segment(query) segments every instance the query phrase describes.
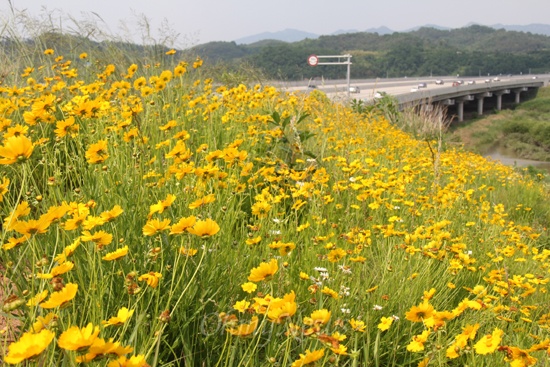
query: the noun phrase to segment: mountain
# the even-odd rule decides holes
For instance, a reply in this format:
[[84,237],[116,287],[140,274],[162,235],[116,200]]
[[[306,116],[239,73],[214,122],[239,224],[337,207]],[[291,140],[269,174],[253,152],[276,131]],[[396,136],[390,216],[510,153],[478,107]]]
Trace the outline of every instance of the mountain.
[[496,24],[491,26],[492,28],[499,29],[504,29],[510,31],[529,32],[535,34],[550,36],[550,25],[546,24],[540,24],[518,25],[510,25]]
[[[284,29],[286,30],[275,32],[265,32],[241,38],[234,41],[237,45],[247,45],[255,43],[259,41],[268,40],[272,40],[281,41],[289,43],[298,42],[307,38],[312,39],[318,39],[320,35],[295,29]],[[550,24],[509,25],[495,24],[487,27],[495,29],[504,29],[508,31],[515,31],[550,36]],[[399,32],[402,33],[408,33],[417,31],[422,28],[432,28],[436,30],[445,31],[453,30],[453,28],[446,27],[433,24],[428,24],[416,27]],[[364,30],[365,33],[376,33],[381,36],[386,35],[390,35],[397,32],[385,26],[379,27]],[[329,35],[338,35],[362,32],[355,29],[339,29]],[[469,23],[464,28],[474,25],[480,25],[476,23]]]
[[380,26],[382,27],[372,28],[365,30],[365,32],[370,33],[377,33],[380,35],[394,34],[392,33],[396,32],[392,30],[385,26]]
[[235,40],[235,43],[240,44],[251,44],[263,40],[270,39],[282,41],[287,42],[295,42],[300,41],[307,38],[314,39],[318,38],[319,35],[312,33],[307,32],[294,29],[284,29],[286,30],[275,32],[265,32],[245,37]]
[[332,33],[331,35],[337,35],[351,33],[355,33],[359,32],[358,30],[354,29],[349,29],[345,30],[338,30]]
[[438,30],[447,31],[452,29],[452,28],[441,26],[433,24],[426,24],[426,25],[415,27],[401,32],[405,32],[404,33],[416,31],[422,28],[432,28]]

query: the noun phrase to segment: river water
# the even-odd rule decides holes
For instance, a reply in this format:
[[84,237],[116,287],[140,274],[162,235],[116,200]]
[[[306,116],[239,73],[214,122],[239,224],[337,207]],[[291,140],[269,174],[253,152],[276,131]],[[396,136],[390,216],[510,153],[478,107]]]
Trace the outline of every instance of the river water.
[[517,167],[526,167],[530,166],[545,170],[550,173],[550,162],[542,161],[531,160],[518,158],[511,153],[497,146],[492,148],[484,154],[485,157],[493,160],[498,161],[505,165]]

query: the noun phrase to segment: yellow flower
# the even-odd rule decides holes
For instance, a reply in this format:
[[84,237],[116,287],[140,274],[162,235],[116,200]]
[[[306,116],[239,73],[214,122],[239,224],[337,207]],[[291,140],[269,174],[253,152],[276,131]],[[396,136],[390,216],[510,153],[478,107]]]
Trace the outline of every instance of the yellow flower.
[[503,330],[499,329],[500,328],[495,328],[492,334],[485,335],[473,346],[477,354],[489,354],[494,352],[498,348],[502,338]]
[[102,324],[106,326],[104,327],[110,326],[114,326],[123,324],[130,319],[134,312],[134,310],[129,310],[125,307],[122,307],[118,312],[116,317],[112,317],[107,321],[102,321]]
[[240,300],[242,301],[237,301],[233,306],[234,309],[241,313],[243,313],[249,308],[250,304],[250,302],[245,300]]
[[338,293],[330,288],[326,286],[322,289],[321,293],[326,294],[335,299],[338,299],[339,297]]
[[17,136],[12,136],[6,139],[3,146],[0,146],[0,164],[11,164],[24,161],[30,158],[34,148],[31,140],[24,135]]
[[195,209],[200,207],[204,205],[215,201],[215,195],[213,194],[209,194],[189,204],[189,209]]
[[298,359],[292,363],[291,367],[298,367],[305,366],[305,365],[313,363],[321,359],[324,355],[325,349],[321,349],[312,351],[308,350],[307,349],[305,354],[300,354],[300,355],[299,359]]
[[116,260],[127,255],[128,253],[128,246],[124,246],[123,248],[118,249],[113,252],[108,253],[104,256],[102,258],[103,260],[108,261]]
[[406,314],[406,319],[413,322],[420,322],[433,316],[434,312],[434,307],[425,301],[421,304],[417,306],[413,306]]
[[198,252],[198,250],[193,248],[186,248],[182,246],[183,247],[180,247],[179,251],[182,255],[190,257],[195,256]]
[[40,304],[40,307],[48,309],[58,307],[62,307],[65,305],[75,297],[78,289],[78,285],[73,283],[68,283],[63,289],[57,292],[53,292],[48,300]]
[[328,323],[330,319],[331,315],[331,312],[326,309],[319,309],[321,310],[317,310],[313,311],[309,318],[304,318],[304,324],[309,325],[323,325]]
[[13,224],[13,230],[23,235],[28,235],[41,234],[46,233],[51,223],[51,222],[47,216],[41,216],[39,220],[33,220],[33,219],[26,221],[18,221]]
[[327,259],[331,262],[336,262],[343,258],[345,255],[346,257],[346,253],[343,249],[339,248],[337,248],[335,249],[330,251],[328,255],[327,254]]
[[176,51],[175,49],[172,49],[168,51],[164,54],[169,55],[173,55],[177,52]]
[[92,323],[90,323],[85,327],[81,329],[77,326],[73,326],[68,329],[62,333],[58,339],[58,346],[63,349],[75,351],[89,347],[95,340],[99,334],[99,326],[94,327]]
[[191,216],[189,217],[185,217],[180,219],[178,222],[171,226],[171,229],[170,234],[180,234],[187,230],[187,229],[192,227],[195,225],[196,221],[196,217],[195,216]]
[[92,164],[96,164],[104,162],[109,156],[108,151],[107,140],[101,140],[96,143],[91,144],[85,154],[86,160],[87,158],[88,163]]
[[83,231],[83,233],[80,237],[82,241],[87,242],[91,241],[95,243],[99,249],[100,249],[109,244],[112,242],[113,236],[110,234],[104,231],[101,230],[92,234],[88,231]]
[[138,279],[140,281],[146,281],[149,286],[153,288],[155,288],[158,286],[159,280],[162,276],[163,275],[157,272],[150,272],[140,276]]
[[171,206],[175,200],[176,196],[172,194],[168,194],[166,199],[162,200],[155,204],[150,206],[149,219],[152,215],[156,213],[163,213],[165,209]]
[[242,337],[248,336],[254,332],[258,324],[258,318],[257,316],[253,316],[251,320],[250,324],[241,324],[236,328],[227,328],[226,331],[232,335]]
[[92,344],[89,348],[87,353],[76,357],[76,363],[86,363],[91,361],[96,358],[101,357],[113,356],[114,355],[121,356],[132,352],[134,348],[121,346],[119,342],[115,342],[111,339],[105,343],[105,340],[101,338],[96,338]]
[[59,121],[56,124],[56,130],[54,131],[57,137],[62,138],[68,135],[69,135],[74,138],[78,135],[79,130],[80,126],[75,123],[74,115],[67,118],[67,119]]
[[258,282],[264,280],[269,277],[273,276],[278,270],[278,264],[276,259],[272,259],[269,263],[262,262],[258,267],[252,269],[248,278],[249,281],[254,282]]
[[247,282],[243,284],[242,283],[241,287],[245,292],[250,293],[254,292],[257,288],[257,286],[255,283],[249,282]]
[[429,330],[426,330],[421,333],[423,334],[413,336],[413,340],[408,344],[406,349],[411,352],[419,352],[423,350],[424,350],[424,344],[427,340],[429,336],[430,332]]
[[258,236],[254,238],[250,238],[245,241],[246,244],[249,245],[255,245],[259,243],[262,239],[262,237],[260,236]]
[[49,330],[45,329],[37,333],[32,333],[28,332],[24,333],[18,341],[13,343],[8,346],[8,354],[4,357],[4,361],[9,364],[17,364],[41,354],[50,344],[55,336],[55,333]]
[[143,228],[143,234],[147,236],[152,236],[160,232],[169,228],[170,228],[170,219],[165,219],[161,221],[157,219],[153,219],[153,220],[148,221]]
[[48,290],[45,290],[40,293],[29,299],[27,303],[27,306],[31,307],[37,305],[45,299],[49,293]]
[[51,312],[44,316],[45,317],[39,316],[37,317],[37,321],[32,324],[30,332],[37,333],[41,331],[49,326],[51,326],[57,321],[58,317],[55,313]]
[[107,367],[149,367],[145,360],[145,356],[143,355],[136,355],[138,356],[133,356],[129,358],[129,359],[124,356],[120,356],[117,360],[112,361],[108,363]]
[[200,237],[207,237],[212,236],[219,232],[220,228],[216,222],[209,218],[204,221],[200,220],[195,223],[193,227],[186,229],[190,233],[196,235]]
[[43,274],[38,272],[37,277],[41,279],[51,279],[56,276],[61,275],[73,269],[74,267],[74,263],[70,261],[67,261],[55,267],[48,273]]
[[385,331],[389,329],[394,319],[395,318],[389,317],[382,317],[377,327],[382,331]]
[[366,325],[364,321],[352,319],[349,322],[353,330],[360,332],[365,332],[366,328]]

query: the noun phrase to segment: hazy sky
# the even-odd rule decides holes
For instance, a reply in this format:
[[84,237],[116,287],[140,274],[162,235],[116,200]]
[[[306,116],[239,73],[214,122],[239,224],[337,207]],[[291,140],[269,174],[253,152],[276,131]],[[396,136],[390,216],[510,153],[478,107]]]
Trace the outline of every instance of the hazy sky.
[[275,32],[290,28],[318,34],[330,34],[338,30],[355,29],[359,31],[384,25],[396,31],[400,31],[427,24],[433,24],[454,28],[462,27],[472,22],[485,25],[501,24],[514,25],[525,25],[533,23],[550,24],[550,0],[544,0],[376,0],[278,0],[274,1],[256,0],[46,0],[0,0],[0,18],[5,20],[12,15],[11,5],[18,13],[22,11],[35,18],[45,18],[47,14],[54,24],[69,28],[75,27],[69,16],[81,25],[90,20],[104,20],[102,26],[111,33],[140,40],[144,27],[137,24],[145,16],[149,21],[153,37],[159,41],[161,34],[171,33],[157,31],[164,25],[180,35],[176,46],[186,47],[211,41],[229,41],[264,32]]

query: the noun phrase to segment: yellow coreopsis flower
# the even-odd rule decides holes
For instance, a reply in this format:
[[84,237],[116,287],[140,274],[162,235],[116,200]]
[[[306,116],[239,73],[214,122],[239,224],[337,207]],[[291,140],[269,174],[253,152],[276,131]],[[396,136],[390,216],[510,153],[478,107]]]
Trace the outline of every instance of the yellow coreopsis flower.
[[366,325],[364,321],[360,320],[351,319],[349,322],[353,330],[360,332],[365,332],[366,330]]
[[423,303],[417,306],[413,306],[406,314],[406,319],[413,322],[421,322],[425,319],[432,317],[435,311],[432,305],[427,302],[423,302]]
[[26,305],[30,307],[38,305],[41,302],[46,298],[49,292],[47,291],[49,290],[45,290],[40,293],[37,294],[29,299]]
[[41,279],[51,279],[56,276],[61,275],[73,269],[74,267],[74,263],[70,261],[66,261],[61,264],[57,266],[53,267],[50,273],[39,273],[38,272],[37,277]]
[[32,333],[28,332],[24,333],[18,341],[13,343],[8,346],[8,354],[4,357],[4,361],[9,364],[17,364],[29,359],[37,356],[43,352],[50,344],[55,336],[55,333],[49,330],[45,329],[37,333]]
[[234,309],[241,313],[244,313],[250,306],[250,302],[246,300],[240,300],[242,301],[237,301],[233,306]]
[[40,307],[48,309],[58,307],[62,307],[65,305],[75,297],[78,289],[78,285],[73,283],[68,283],[63,289],[57,292],[53,292],[48,300],[42,303],[40,303]]
[[89,164],[97,164],[102,163],[109,157],[107,141],[105,140],[101,140],[96,143],[91,144],[87,151],[86,150],[85,156]]
[[196,235],[200,237],[207,237],[212,236],[219,232],[220,228],[216,222],[209,218],[203,221],[201,220],[197,221],[191,228],[187,228],[187,231],[192,234]]
[[106,326],[104,327],[111,326],[121,325],[123,324],[130,319],[134,312],[134,310],[129,310],[125,307],[122,307],[117,313],[117,317],[111,317],[110,319],[106,321],[102,321],[102,324]]
[[121,248],[109,253],[102,257],[103,260],[107,261],[111,261],[116,260],[125,256],[128,254],[128,246],[125,246]]
[[308,350],[307,349],[305,354],[300,354],[300,355],[299,359],[298,359],[292,363],[291,367],[301,367],[315,362],[321,359],[324,355],[325,349],[321,349],[312,351]]
[[258,282],[264,280],[269,277],[273,276],[278,270],[278,264],[276,259],[272,259],[269,263],[262,262],[258,267],[252,269],[248,278],[249,281],[254,282]]
[[196,221],[196,217],[195,216],[191,216],[189,217],[185,217],[180,219],[178,222],[171,226],[170,234],[180,234],[187,230],[187,229],[192,227],[195,225]]
[[499,346],[504,332],[500,328],[495,328],[492,334],[485,335],[473,346],[477,354],[489,354],[494,352]]
[[412,341],[408,344],[406,349],[411,352],[419,352],[423,350],[424,350],[424,344],[427,340],[430,334],[430,330],[425,330],[421,333],[423,334],[413,336]]
[[313,311],[309,318],[304,318],[304,324],[309,325],[324,325],[328,323],[330,319],[331,315],[331,312],[326,309],[319,309],[321,310],[317,310]]
[[120,356],[133,352],[133,347],[125,347],[119,344],[121,342],[113,342],[113,338],[106,342],[103,338],[96,338],[92,344],[89,348],[87,353],[76,357],[76,363],[87,363],[97,358],[106,357],[115,355]]
[[0,146],[0,165],[8,164],[12,164],[24,161],[28,159],[32,154],[34,148],[31,140],[27,137],[23,135],[18,136],[12,136],[6,139],[3,146]]
[[30,331],[36,333],[37,333],[50,326],[56,321],[57,321],[58,317],[55,313],[51,312],[46,315],[47,316],[41,317],[43,316],[37,316],[37,321],[32,324]]
[[254,292],[257,288],[257,286],[255,283],[249,282],[247,282],[243,284],[242,283],[241,287],[245,292],[250,293]]
[[157,272],[150,272],[140,276],[138,279],[140,281],[146,281],[149,286],[153,288],[155,288],[158,286],[159,280],[162,276],[163,275]]
[[165,219],[161,221],[157,219],[153,219],[153,220],[148,221],[143,228],[143,234],[146,236],[152,236],[160,232],[170,228],[170,219]]
[[92,323],[89,323],[86,327],[80,328],[77,326],[73,326],[68,329],[62,333],[58,339],[58,346],[63,349],[75,351],[89,347],[95,341],[99,334],[99,326],[94,327]]
[[377,327],[382,331],[385,331],[389,329],[394,319],[393,317],[382,317]]
[[83,231],[82,235],[80,236],[81,240],[85,242],[89,242],[90,241],[95,243],[99,249],[111,243],[113,238],[114,237],[110,234],[106,232],[101,230],[92,234],[88,231]]
[[149,366],[146,361],[144,355],[136,355],[138,356],[133,356],[129,358],[125,357],[126,356],[121,356],[116,360],[114,360],[108,363],[107,367],[147,367]]
[[257,316],[253,316],[250,323],[248,324],[241,324],[236,328],[227,328],[226,331],[232,335],[241,337],[245,337],[251,334],[255,331],[258,324],[258,318]]

